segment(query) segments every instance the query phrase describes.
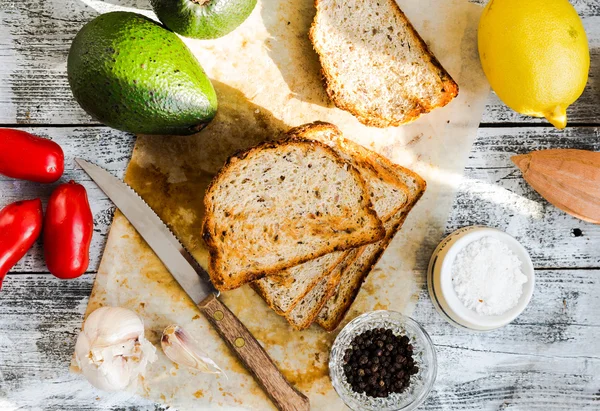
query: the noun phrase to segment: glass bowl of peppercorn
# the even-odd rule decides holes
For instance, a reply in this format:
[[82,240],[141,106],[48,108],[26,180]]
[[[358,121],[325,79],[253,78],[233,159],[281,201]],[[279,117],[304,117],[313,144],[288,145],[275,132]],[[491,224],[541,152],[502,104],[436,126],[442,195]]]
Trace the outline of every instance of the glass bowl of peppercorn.
[[433,344],[428,334],[416,321],[396,311],[372,311],[357,317],[344,327],[337,337],[333,345],[329,361],[330,375],[333,386],[346,405],[354,410],[399,411],[415,410],[426,399],[432,388],[437,374],[437,360]]

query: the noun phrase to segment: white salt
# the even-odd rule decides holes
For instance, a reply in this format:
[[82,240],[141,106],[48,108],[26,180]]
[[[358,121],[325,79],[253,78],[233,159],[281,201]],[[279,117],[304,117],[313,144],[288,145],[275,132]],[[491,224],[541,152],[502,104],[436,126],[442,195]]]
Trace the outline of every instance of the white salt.
[[521,270],[522,263],[519,259],[504,242],[493,237],[486,236],[469,244],[458,253],[452,267],[452,281],[455,292],[464,306],[482,315],[500,315],[515,307],[522,294],[524,284],[528,281],[527,277]]

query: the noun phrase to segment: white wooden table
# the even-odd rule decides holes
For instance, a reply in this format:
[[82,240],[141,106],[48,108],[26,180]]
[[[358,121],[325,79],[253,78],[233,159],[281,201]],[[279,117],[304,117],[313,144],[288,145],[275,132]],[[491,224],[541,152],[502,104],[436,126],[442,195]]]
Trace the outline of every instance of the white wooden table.
[[[583,20],[591,46],[592,62],[589,83],[582,98],[569,111],[569,128],[559,132],[540,120],[522,117],[506,108],[494,95],[490,97],[446,231],[478,223],[503,229],[521,241],[530,252],[536,268],[536,289],[530,306],[515,322],[498,331],[475,335],[454,329],[435,312],[423,282],[414,316],[430,333],[438,351],[440,367],[434,391],[422,408],[428,410],[576,410],[600,410],[600,227],[571,218],[549,205],[527,186],[509,159],[512,154],[553,147],[600,150],[600,2],[596,0],[572,0]],[[43,261],[41,249],[38,243],[8,276],[0,296],[0,410],[157,410],[163,408],[134,400],[118,405],[96,400],[94,392],[78,392],[78,377],[69,374],[67,368],[115,207],[82,172],[73,165],[74,155],[92,159],[122,177],[134,143],[134,137],[97,124],[79,108],[71,97],[66,78],[66,59],[70,42],[80,27],[96,15],[97,0],[0,0],[0,127],[20,128],[53,139],[63,147],[67,156],[64,180],[75,179],[87,187],[95,218],[95,231],[89,273],[74,281],[60,281],[49,275]],[[23,198],[48,197],[53,187],[0,177],[0,206]],[[112,3],[149,10],[148,0],[107,0]],[[419,260],[424,271],[431,250],[425,248]]]

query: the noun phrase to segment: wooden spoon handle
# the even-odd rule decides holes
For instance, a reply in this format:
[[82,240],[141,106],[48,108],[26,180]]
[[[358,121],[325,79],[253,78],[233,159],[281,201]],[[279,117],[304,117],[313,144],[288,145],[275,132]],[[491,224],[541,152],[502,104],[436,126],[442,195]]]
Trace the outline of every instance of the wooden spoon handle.
[[294,388],[281,373],[263,348],[242,323],[215,295],[211,295],[197,305],[231,349],[251,372],[280,411],[302,411],[309,410],[310,406],[308,398]]

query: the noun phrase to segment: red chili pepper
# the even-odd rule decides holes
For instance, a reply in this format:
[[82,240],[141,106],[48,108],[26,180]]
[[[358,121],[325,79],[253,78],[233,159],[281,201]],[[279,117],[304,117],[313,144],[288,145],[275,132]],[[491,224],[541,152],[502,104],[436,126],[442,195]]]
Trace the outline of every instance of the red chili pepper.
[[71,180],[70,182],[57,187],[51,195],[46,212],[44,234],[44,251],[46,263],[49,270],[54,276],[63,279],[71,279],[81,276],[86,270],[89,264],[89,251],[93,230],[93,218],[85,188]]
[[51,183],[57,181],[63,173],[64,169],[64,154],[60,146],[51,140],[35,136],[29,133],[20,130],[6,129],[0,129],[0,173],[9,177],[43,183]]
[[3,280],[8,271],[21,259],[32,246],[41,233],[43,218],[42,204],[40,199],[20,201],[8,205],[0,211],[0,289]]

